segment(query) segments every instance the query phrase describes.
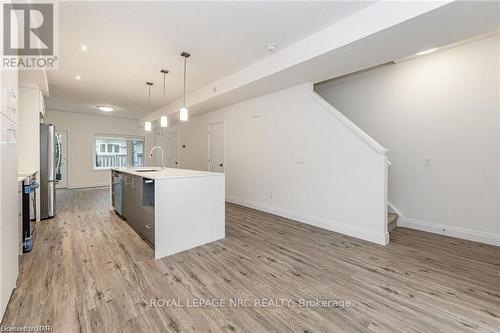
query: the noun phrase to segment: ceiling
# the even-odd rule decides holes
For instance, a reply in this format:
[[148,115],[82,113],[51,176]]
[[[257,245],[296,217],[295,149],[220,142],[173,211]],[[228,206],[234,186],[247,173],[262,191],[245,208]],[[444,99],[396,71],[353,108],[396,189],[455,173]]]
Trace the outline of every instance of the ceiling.
[[[459,43],[487,37],[500,32],[500,2],[485,1],[481,2],[458,1],[449,3],[437,3],[435,8],[431,2],[413,3],[420,12],[415,15],[415,7],[404,13],[407,3],[393,2],[380,2],[330,28],[298,42],[286,49],[249,66],[243,70],[190,93],[189,98],[190,116],[210,111],[304,83],[315,83],[350,74],[376,66],[414,57],[417,52],[434,48],[438,48],[437,52]],[[177,121],[179,100],[170,105],[157,110],[141,120],[157,121],[162,115],[171,115],[170,120]],[[302,50],[316,49],[316,54],[306,53],[301,57]],[[398,23],[391,19],[391,14],[402,13],[397,19]],[[335,40],[339,30],[342,32],[340,42],[336,44]],[[213,86],[218,86],[217,94],[210,91]],[[348,41],[346,37],[351,32],[353,38]],[[390,22],[381,27],[379,22]],[[367,30],[360,33],[361,27]],[[421,4],[428,6],[421,8]],[[322,44],[323,48],[317,48]]]
[[[73,112],[96,113],[96,105],[112,105],[118,110],[107,115],[138,119],[163,105],[176,100],[182,93],[183,58],[179,55],[181,51],[189,51],[192,55],[188,60],[188,75],[187,90],[191,91],[236,71],[269,55],[265,45],[275,43],[277,47],[274,53],[369,6],[373,2],[332,2],[328,1],[310,2],[142,2],[113,2],[60,2],[60,37],[59,70],[48,72],[50,96],[46,101],[46,108]],[[163,98],[163,77],[159,70],[163,68],[168,70],[166,99]],[[154,82],[149,104],[146,81]],[[80,44],[88,45],[88,51],[81,51]],[[82,80],[75,80],[77,74]]]

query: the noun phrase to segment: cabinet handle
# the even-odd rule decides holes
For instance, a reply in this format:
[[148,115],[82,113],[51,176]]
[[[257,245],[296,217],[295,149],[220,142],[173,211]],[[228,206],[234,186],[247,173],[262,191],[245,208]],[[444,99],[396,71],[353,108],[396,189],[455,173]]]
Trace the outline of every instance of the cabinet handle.
[[147,184],[153,183],[155,181],[151,180],[145,180],[144,182]]
[[149,230],[152,228],[152,224],[145,224],[144,227]]

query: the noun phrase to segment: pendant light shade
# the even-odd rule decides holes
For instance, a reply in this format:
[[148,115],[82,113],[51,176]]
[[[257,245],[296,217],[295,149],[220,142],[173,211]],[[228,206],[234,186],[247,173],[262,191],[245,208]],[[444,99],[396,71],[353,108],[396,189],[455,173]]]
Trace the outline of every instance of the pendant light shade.
[[144,129],[145,127],[145,131],[151,131],[152,129],[152,123],[150,121],[146,121],[145,124]]
[[180,115],[179,117],[180,121],[188,121],[188,108],[186,107],[186,103],[185,99],[186,95],[186,72],[187,58],[190,57],[190,54],[186,52],[182,52],[181,55],[184,59],[184,72],[183,91],[183,104],[181,108],[180,109]]
[[184,107],[181,107],[180,110],[180,115],[179,117],[180,121],[188,121],[188,108]]
[[166,116],[161,116],[160,121],[160,126],[163,127],[168,127],[168,117]]

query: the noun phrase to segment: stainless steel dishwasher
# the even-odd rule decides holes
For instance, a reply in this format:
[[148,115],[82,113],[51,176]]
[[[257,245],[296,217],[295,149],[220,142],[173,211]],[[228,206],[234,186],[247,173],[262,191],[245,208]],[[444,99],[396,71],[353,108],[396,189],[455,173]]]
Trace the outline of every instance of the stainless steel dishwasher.
[[112,207],[113,205],[115,211],[118,215],[122,217],[124,216],[123,209],[123,202],[124,180],[124,175],[116,171],[112,171]]

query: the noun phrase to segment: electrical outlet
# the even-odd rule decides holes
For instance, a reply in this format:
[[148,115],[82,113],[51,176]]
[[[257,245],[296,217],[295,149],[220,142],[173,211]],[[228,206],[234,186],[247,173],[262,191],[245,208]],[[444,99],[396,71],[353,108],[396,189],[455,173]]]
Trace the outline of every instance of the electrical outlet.
[[430,156],[425,156],[424,159],[424,164],[425,166],[429,166],[432,165],[432,157]]
[[295,163],[299,165],[303,165],[305,162],[304,158],[302,157],[296,157],[295,162]]

